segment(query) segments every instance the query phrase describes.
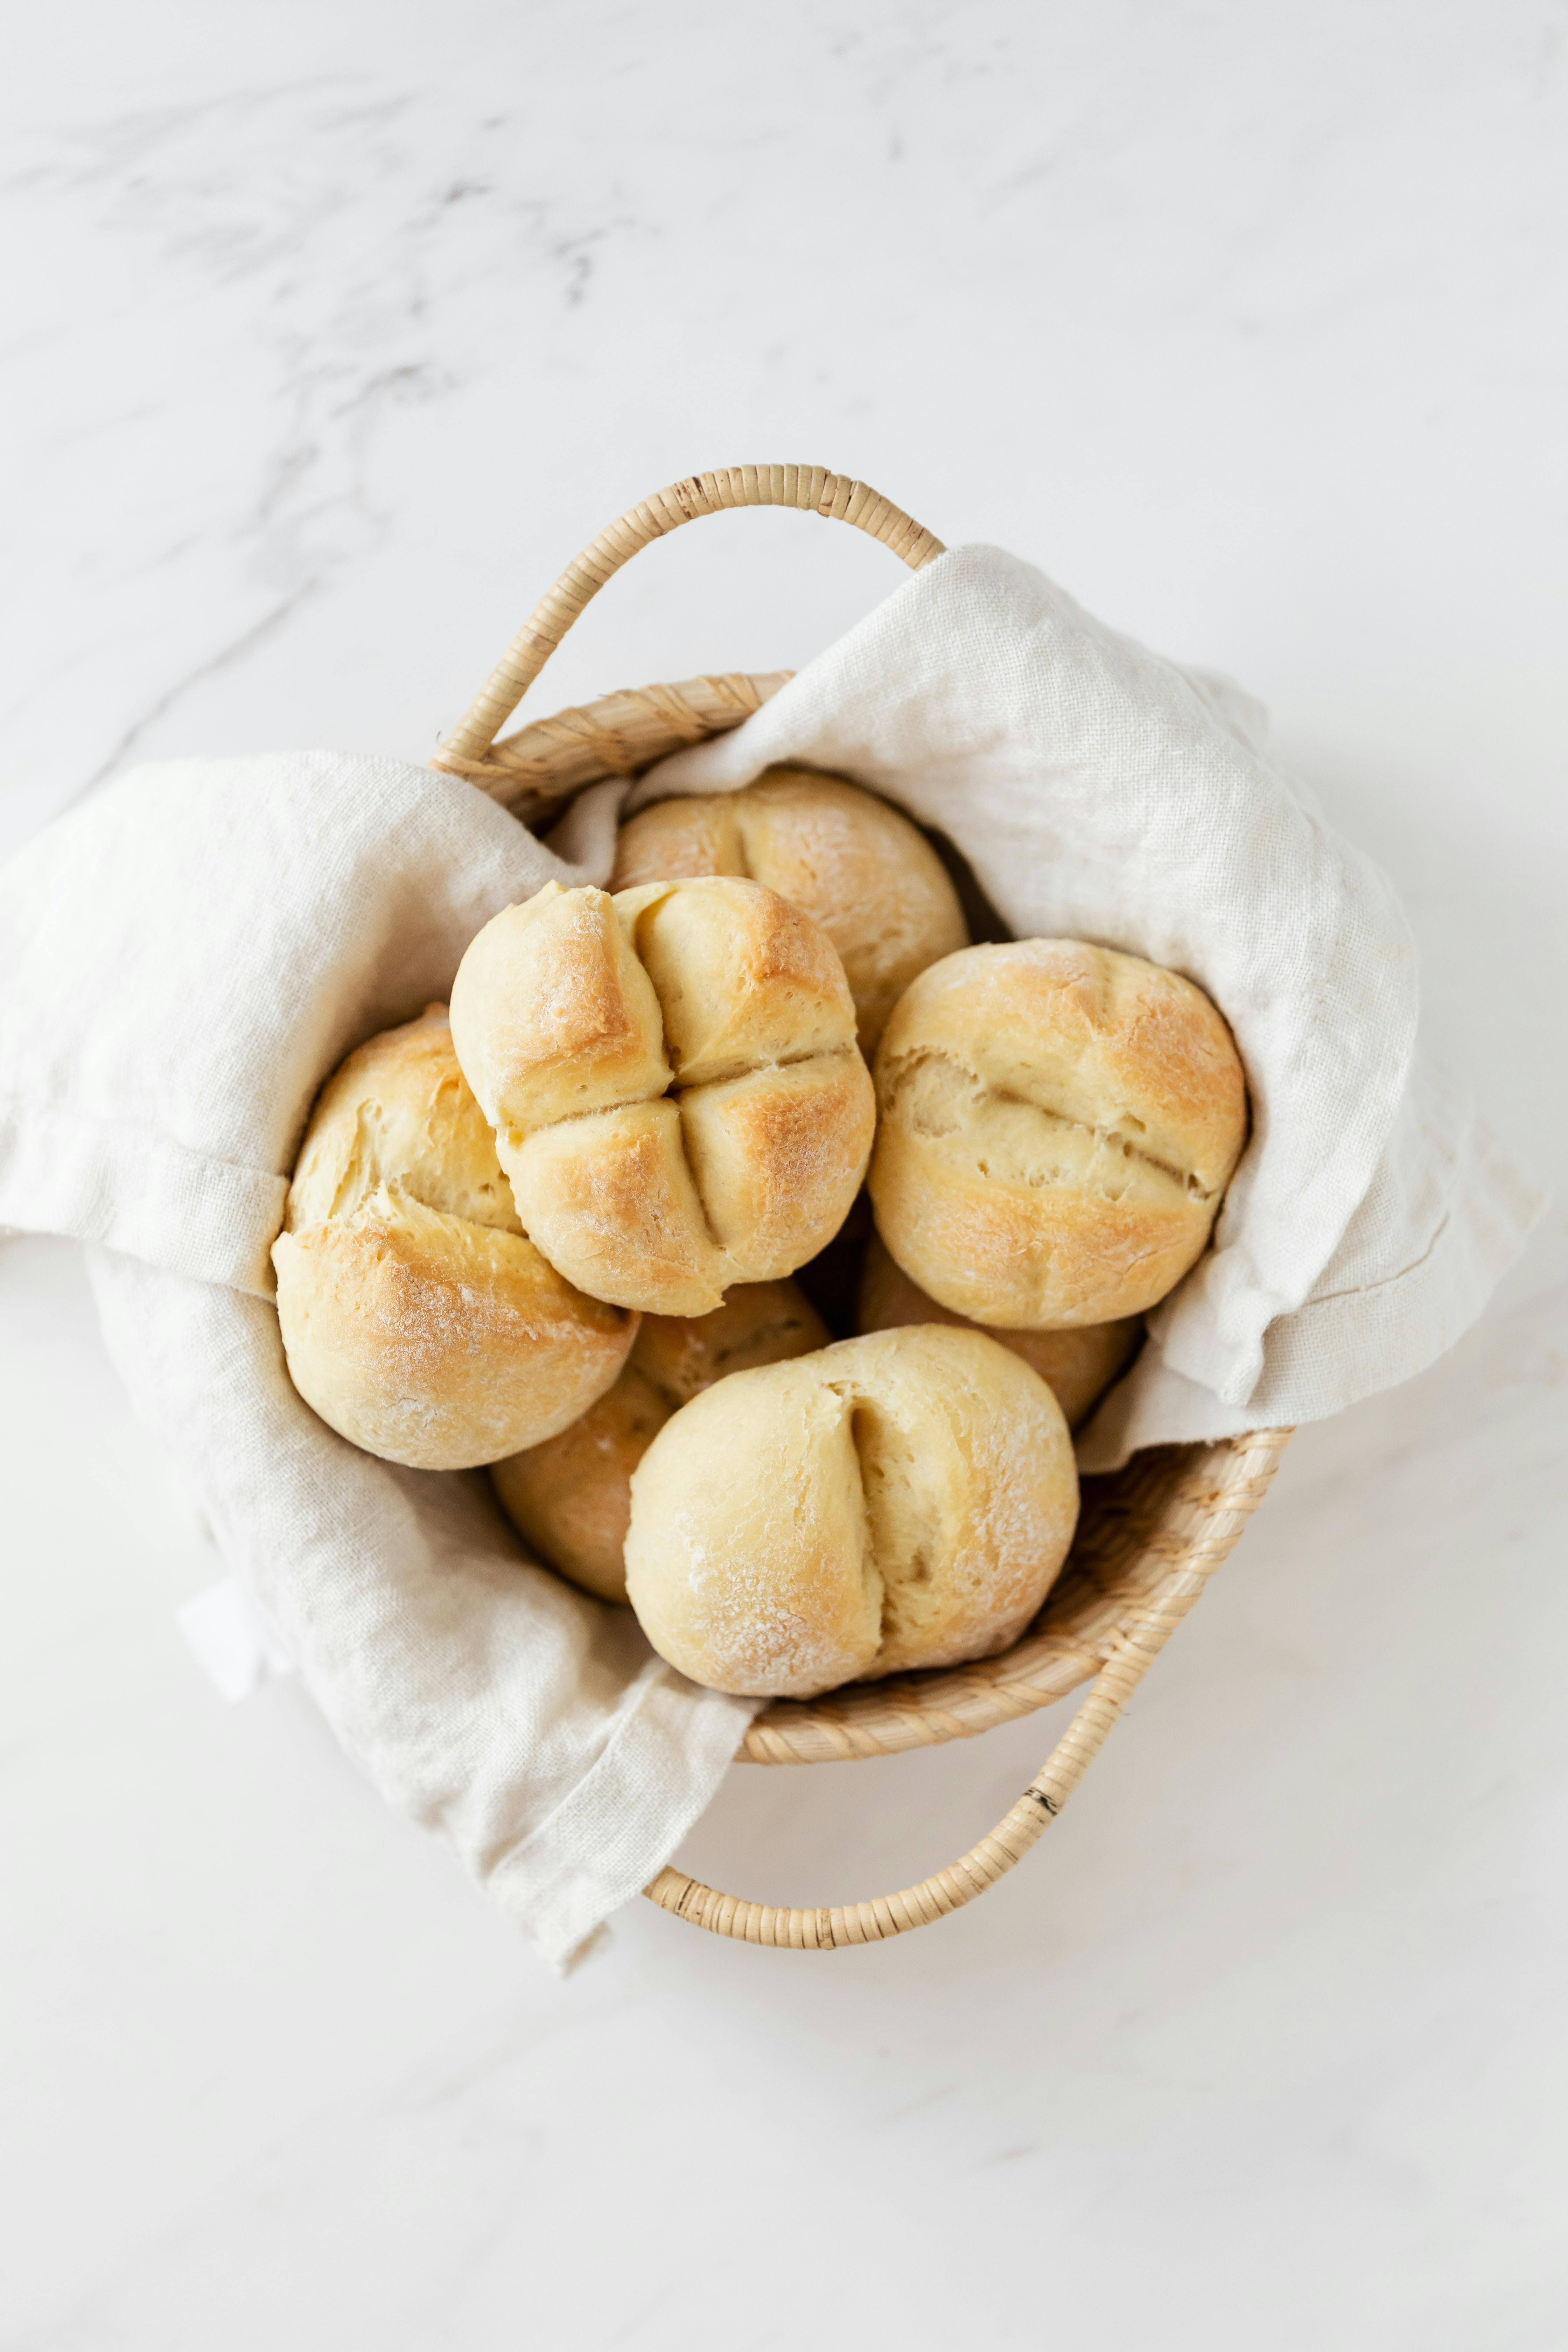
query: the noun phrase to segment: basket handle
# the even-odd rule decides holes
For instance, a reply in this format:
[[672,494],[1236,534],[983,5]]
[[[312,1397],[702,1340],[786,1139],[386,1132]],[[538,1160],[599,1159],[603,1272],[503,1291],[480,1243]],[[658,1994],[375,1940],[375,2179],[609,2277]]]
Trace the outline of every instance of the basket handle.
[[500,730],[589,600],[641,548],[694,519],[730,509],[779,505],[852,524],[885,543],[914,571],[946,551],[941,541],[868,486],[814,466],[734,467],[686,478],[656,493],[613,522],[578,556],[530,614],[473,703],[442,744],[432,765],[483,761]]
[[950,1867],[913,1887],[851,1906],[816,1908],[767,1906],[721,1893],[668,1865],[642,1892],[660,1907],[710,1932],[756,1944],[815,1951],[879,1942],[930,1924],[975,1899],[1020,1862],[1058,1815],[1102,1746],[1151,1664],[1199,1597],[1224,1554],[1186,1567],[1157,1587],[1122,1632],[1063,1737],[1039,1773],[995,1829]]

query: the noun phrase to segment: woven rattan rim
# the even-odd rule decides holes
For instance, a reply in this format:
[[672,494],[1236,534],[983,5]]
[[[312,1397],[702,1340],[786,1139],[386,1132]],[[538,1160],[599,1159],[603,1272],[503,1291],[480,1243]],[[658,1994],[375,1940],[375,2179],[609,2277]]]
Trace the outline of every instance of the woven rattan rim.
[[[973,1899],[1019,1862],[1069,1797],[1158,1653],[1229,1553],[1271,1479],[1290,1432],[1275,1428],[1210,1444],[1148,1449],[1113,1476],[1086,1480],[1079,1529],[1067,1566],[1033,1627],[1000,1658],[838,1691],[818,1701],[773,1703],[752,1724],[739,1755],[767,1765],[854,1759],[974,1736],[1050,1704],[1093,1678],[1093,1685],[1047,1764],[994,1831],[950,1868],[903,1892],[857,1905],[816,1909],[765,1906],[722,1894],[667,1867],[644,1892],[664,1909],[719,1935],[795,1949],[828,1949],[886,1939],[941,1917]],[[432,764],[479,785],[531,824],[559,809],[591,782],[637,775],[674,751],[735,727],[783,685],[790,673],[715,676],[624,691],[529,724],[499,744],[495,735],[591,596],[641,547],[697,517],[744,506],[779,505],[848,522],[875,535],[916,571],[944,551],[941,542],[868,487],[816,467],[739,467],[693,478],[658,493],[603,531],[537,606]]]
[[868,486],[816,466],[733,467],[686,478],[660,490],[611,524],[578,556],[530,614],[468,709],[446,739],[434,764],[467,776],[486,766],[496,734],[585,605],[614,573],[645,545],[702,516],[744,508],[780,506],[851,524],[882,541],[914,571],[945,551],[941,541]]

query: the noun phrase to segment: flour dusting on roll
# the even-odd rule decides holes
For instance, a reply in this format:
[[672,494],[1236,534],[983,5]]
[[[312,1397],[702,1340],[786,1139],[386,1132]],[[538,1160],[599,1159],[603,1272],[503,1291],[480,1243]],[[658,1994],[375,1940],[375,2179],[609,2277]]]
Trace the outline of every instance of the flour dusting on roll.
[[797,1360],[731,1376],[687,1405],[658,1432],[634,1475],[626,1557],[629,1599],[653,1646],[694,1681],[735,1694],[806,1698],[850,1680],[991,1655],[1011,1645],[1034,1616],[1066,1558],[1078,1517],[1078,1484],[1067,1423],[1048,1387],[1019,1358],[980,1331],[925,1325],[844,1341]]
[[869,1181],[878,1228],[896,1263],[941,1305],[989,1328],[1049,1329],[1107,1322],[1143,1312],[1162,1299],[1201,1255],[1247,1136],[1247,1107],[1243,1068],[1224,1017],[1193,982],[1141,959],[1075,940],[1029,940],[970,948],[929,969],[906,991],[885,1030],[875,1065],[879,1125]]
[[551,1566],[601,1600],[626,1601],[624,1543],[629,1520],[631,1476],[658,1431],[691,1398],[737,1371],[799,1357],[827,1343],[828,1329],[798,1286],[788,1280],[735,1287],[718,1309],[697,1318],[645,1315],[632,1353],[613,1387],[569,1428],[543,1443],[492,1465],[491,1476],[503,1507],[521,1534]]
[[937,855],[913,824],[888,803],[843,779],[795,766],[769,768],[753,784],[732,793],[674,798],[639,812],[621,827],[611,888],[616,891],[659,879],[711,875],[747,876],[774,890],[822,925],[842,961],[857,1010],[861,1049],[870,1055],[897,998],[920,971],[966,944],[968,932],[956,892]]
[[868,1161],[876,1113],[870,1076],[856,1045],[854,1009],[839,960],[822,929],[773,892],[746,879],[712,877],[652,884],[616,895],[551,886],[491,919],[465,952],[453,989],[452,1022],[458,1059],[489,1120],[530,1237],[565,1277],[594,1297],[652,1312],[699,1316],[717,1307],[729,1286],[784,1277],[825,1246],[852,1205]]
[[551,1435],[577,1419],[616,1378],[636,1337],[637,1318],[574,1290],[526,1238],[491,1134],[456,1061],[445,1006],[432,1005],[420,1019],[378,1035],[352,1054],[322,1089],[307,1129],[273,1255],[285,1357],[296,1388],[330,1426],[364,1450],[409,1467],[446,1469],[483,1465]]

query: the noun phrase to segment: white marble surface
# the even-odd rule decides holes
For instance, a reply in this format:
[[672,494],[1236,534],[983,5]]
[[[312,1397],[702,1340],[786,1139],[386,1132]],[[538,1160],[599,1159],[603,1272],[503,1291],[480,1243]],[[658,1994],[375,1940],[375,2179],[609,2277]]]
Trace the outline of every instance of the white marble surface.
[[[423,753],[561,562],[624,504],[701,465],[798,457],[863,474],[952,541],[989,537],[1042,562],[1105,615],[1180,656],[1228,667],[1272,704],[1285,751],[1405,889],[1424,945],[1431,1010],[1501,1125],[1545,1172],[1563,1160],[1564,237],[1568,19],[1547,0],[1133,5],[490,6],[99,5],[32,18],[7,44],[1,383],[11,428],[0,825],[10,843],[137,756],[320,742]],[[1090,2336],[1124,2352],[1557,2352],[1568,2336],[1562,2219],[1568,2178],[1563,1213],[1557,1206],[1484,1325],[1422,1381],[1298,1439],[1267,1510],[1045,1847],[980,1906],[893,1948],[818,1959],[724,1946],[635,1906],[609,1953],[561,1984],[516,1947],[435,1847],[380,1809],[290,1684],[227,1710],[195,1674],[171,1615],[217,1568],[106,1369],[75,1252],[41,1241],[0,1247],[0,2343],[7,2352],[412,2352],[859,2342],[1032,2347]],[[798,663],[893,583],[879,548],[766,515],[681,533],[614,584],[561,656],[540,706],[647,677]],[[719,1883],[796,1901],[861,1895],[944,1863],[1002,1810],[1053,1736],[1042,1718],[963,1748],[878,1765],[732,1776],[689,1853]]]

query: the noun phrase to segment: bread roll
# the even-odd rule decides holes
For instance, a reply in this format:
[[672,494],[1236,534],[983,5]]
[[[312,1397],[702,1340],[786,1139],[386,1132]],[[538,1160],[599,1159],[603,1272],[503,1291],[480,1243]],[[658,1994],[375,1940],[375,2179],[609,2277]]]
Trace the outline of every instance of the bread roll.
[[869,1056],[897,998],[920,971],[966,944],[968,932],[956,893],[939,858],[917,828],[886,802],[838,778],[788,766],[770,769],[753,784],[737,792],[661,802],[633,817],[621,828],[611,888],[617,891],[655,880],[701,875],[748,876],[779,893],[823,926],[843,962],[857,1011],[861,1049]]
[[[1070,1428],[1076,1429],[1135,1354],[1144,1334],[1142,1317],[1131,1317],[1117,1321],[1054,1331],[995,1331],[991,1335],[1016,1354],[1046,1381],[1060,1405]],[[867,1252],[859,1288],[858,1328],[864,1333],[925,1323],[979,1328],[928,1297],[893,1261],[879,1236],[873,1235]]]
[[629,1599],[654,1648],[696,1682],[735,1694],[806,1698],[852,1679],[987,1656],[1011,1644],[1034,1616],[1066,1557],[1076,1522],[1079,1492],[1068,1426],[1049,1389],[1021,1360],[982,1332],[927,1325],[846,1340],[796,1361],[735,1374],[689,1402],[657,1434],[635,1473],[626,1557]]
[[494,918],[468,948],[453,986],[452,1022],[458,1056],[491,1126],[527,1231],[552,1265],[587,1293],[626,1307],[688,1317],[710,1312],[731,1285],[782,1278],[823,1247],[850,1209],[868,1162],[876,1113],[869,1075],[856,1047],[853,1007],[838,959],[821,929],[772,891],[746,879],[714,877],[655,884],[617,895],[552,885]]
[[368,1452],[415,1468],[450,1469],[487,1464],[552,1435],[577,1419],[616,1379],[636,1336],[637,1318],[574,1291],[526,1239],[487,1123],[460,1073],[443,1005],[431,1005],[421,1018],[376,1036],[350,1055],[321,1092],[306,1133],[289,1196],[283,1229],[272,1251],[288,1368],[300,1392],[331,1428]]
[[876,1063],[879,1120],[870,1186],[878,1228],[895,1261],[931,1298],[985,1327],[1009,1330],[1063,1328],[1121,1319],[1156,1305],[1200,1256],[1247,1133],[1244,1071],[1224,1018],[1194,984],[1141,959],[1075,941],[1036,940],[971,948],[930,969],[907,990],[886,1028]]
[[827,1342],[828,1330],[795,1283],[784,1281],[737,1287],[709,1315],[695,1318],[646,1316],[626,1367],[611,1389],[566,1431],[492,1467],[491,1475],[503,1507],[525,1539],[551,1566],[600,1599],[623,1603],[626,1598],[623,1546],[629,1517],[631,1475],[658,1430],[689,1399],[731,1372],[804,1355]]

